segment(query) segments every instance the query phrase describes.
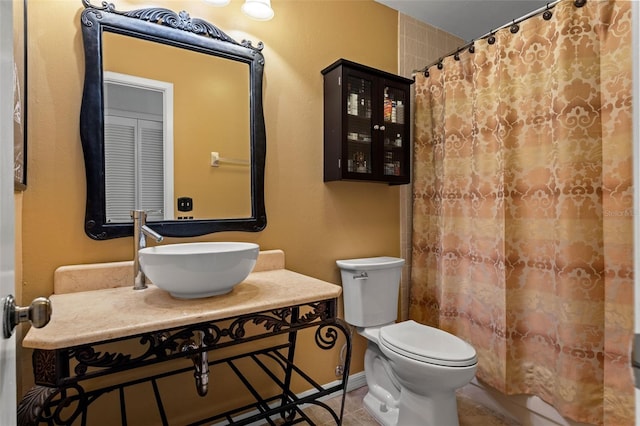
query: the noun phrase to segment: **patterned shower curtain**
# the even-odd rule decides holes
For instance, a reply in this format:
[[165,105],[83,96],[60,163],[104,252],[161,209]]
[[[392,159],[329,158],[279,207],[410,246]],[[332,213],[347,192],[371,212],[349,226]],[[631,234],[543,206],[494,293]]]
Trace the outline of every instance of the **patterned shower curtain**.
[[631,66],[631,2],[588,0],[582,8],[567,0],[557,4],[550,19],[539,16],[523,21],[515,35],[508,29],[497,31],[493,45],[486,40],[475,41],[473,54],[467,50],[429,69],[429,75],[416,77],[415,161],[410,318],[455,333],[472,344],[480,355],[477,378],[505,394],[536,394],[570,419],[596,424],[633,425],[635,397],[629,358],[633,329],[632,155]]

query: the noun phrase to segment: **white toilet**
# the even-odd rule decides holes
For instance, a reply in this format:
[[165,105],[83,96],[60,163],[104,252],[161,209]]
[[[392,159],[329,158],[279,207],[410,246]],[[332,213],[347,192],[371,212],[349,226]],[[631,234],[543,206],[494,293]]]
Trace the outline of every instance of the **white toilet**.
[[396,323],[399,285],[404,259],[389,257],[378,257],[336,261],[341,271],[346,322],[357,327],[358,332],[369,341],[365,356],[365,373],[368,389],[364,404],[369,413],[383,426],[458,426],[458,420],[455,390],[470,382],[476,372],[477,358],[475,349],[460,338],[441,330],[411,321]]

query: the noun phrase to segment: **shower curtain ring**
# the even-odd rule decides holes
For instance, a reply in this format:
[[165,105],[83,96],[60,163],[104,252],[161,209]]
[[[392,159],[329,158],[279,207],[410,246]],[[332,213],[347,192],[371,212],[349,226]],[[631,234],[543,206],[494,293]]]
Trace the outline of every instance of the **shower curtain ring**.
[[553,14],[549,8],[549,3],[547,3],[545,12],[543,14],[543,19],[548,21],[549,20],[550,20],[553,15]]
[[440,58],[439,63],[438,61],[437,68],[440,70],[444,69],[443,68],[442,58]]
[[496,41],[496,37],[495,39],[494,33],[495,32],[491,31],[490,36],[488,38],[488,44],[493,45]]
[[454,55],[454,60],[458,61],[460,60],[460,56],[459,54],[460,50],[457,50]]
[[474,42],[471,42],[471,43],[468,50],[470,53],[474,53],[475,51],[475,47]]
[[513,20],[513,23],[511,27],[510,26],[510,31],[512,34],[516,34],[519,30],[519,26],[516,22],[515,24],[515,20]]

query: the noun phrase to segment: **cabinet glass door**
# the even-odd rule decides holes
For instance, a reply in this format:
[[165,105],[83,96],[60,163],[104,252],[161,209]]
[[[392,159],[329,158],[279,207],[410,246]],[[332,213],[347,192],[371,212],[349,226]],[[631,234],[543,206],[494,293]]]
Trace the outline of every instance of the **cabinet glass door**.
[[407,133],[406,118],[407,105],[408,99],[406,99],[407,94],[406,90],[385,85],[383,96],[383,119],[384,123],[383,164],[383,174],[387,176],[402,176],[406,175],[406,158],[404,144],[408,142],[409,135]]
[[347,110],[347,171],[353,173],[372,174],[372,81],[361,77],[350,76],[348,77],[346,106]]

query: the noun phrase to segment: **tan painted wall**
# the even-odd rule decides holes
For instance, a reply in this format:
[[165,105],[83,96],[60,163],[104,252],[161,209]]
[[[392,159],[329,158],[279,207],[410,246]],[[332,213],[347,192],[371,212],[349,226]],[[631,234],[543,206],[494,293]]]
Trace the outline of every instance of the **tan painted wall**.
[[[372,1],[272,0],[276,15],[270,22],[251,21],[239,12],[241,1],[235,0],[225,9],[212,8],[202,1],[154,1],[173,10],[187,9],[192,16],[207,19],[238,40],[244,38],[265,43],[265,108],[267,139],[266,198],[268,225],[262,233],[218,233],[198,239],[211,241],[234,240],[257,242],[264,249],[284,249],[288,269],[336,283],[340,281],[335,259],[379,255],[399,255],[399,188],[381,184],[346,182],[322,183],[322,81],[320,70],[341,57],[391,72],[397,72],[397,13]],[[79,137],[79,115],[84,64],[79,20],[82,7],[79,0],[29,0],[29,187],[24,194],[22,210],[22,277],[23,303],[37,296],[51,294],[54,269],[62,265],[131,259],[132,238],[95,242],[84,234],[85,183],[83,159]],[[352,372],[361,371],[364,342],[357,336]],[[30,353],[22,355],[25,387],[31,384]],[[338,358],[337,350],[325,355],[324,365],[332,373]],[[130,1],[116,1],[118,9],[129,10],[149,3]],[[301,350],[298,357],[302,364],[319,365]],[[327,374],[326,382],[335,380],[332,374]]]
[[[23,192],[14,192],[15,227],[15,284],[22,282],[22,258],[23,254],[21,229],[22,231],[22,208]],[[23,372],[19,363],[18,364],[16,369],[17,375],[16,383],[17,385],[17,396],[21,395],[23,390],[22,384],[23,376]],[[16,327],[16,342],[20,342],[22,340],[24,331],[23,327]],[[22,300],[22,286],[16,285],[14,296],[17,300]],[[21,346],[17,344],[16,353],[16,359],[22,359],[23,355]],[[27,372],[27,379],[29,376],[29,372]]]

